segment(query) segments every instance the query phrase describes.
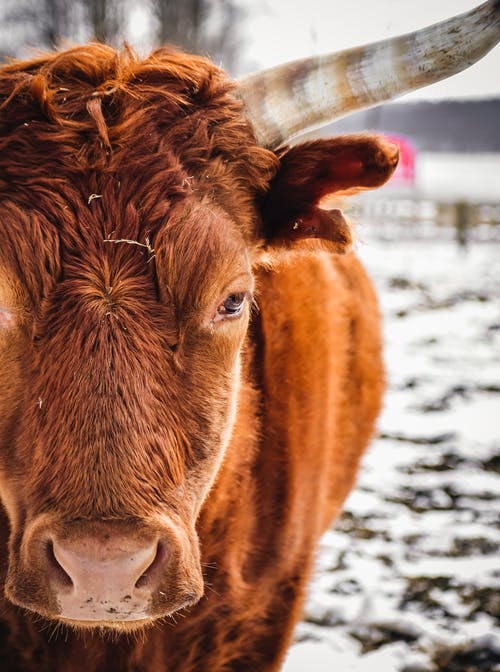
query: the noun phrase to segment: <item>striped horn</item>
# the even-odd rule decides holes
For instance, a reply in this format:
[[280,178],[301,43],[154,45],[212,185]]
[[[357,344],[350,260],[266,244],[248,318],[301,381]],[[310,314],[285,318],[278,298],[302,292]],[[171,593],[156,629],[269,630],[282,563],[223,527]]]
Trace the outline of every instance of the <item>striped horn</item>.
[[500,0],[490,0],[472,10],[444,21],[405,35],[317,57],[308,58],[288,63],[248,76],[238,82],[238,94],[243,102],[247,117],[253,125],[257,140],[261,146],[275,149],[297,135],[318,128],[355,111],[371,107],[460,72],[477,61],[496,45],[500,38]]

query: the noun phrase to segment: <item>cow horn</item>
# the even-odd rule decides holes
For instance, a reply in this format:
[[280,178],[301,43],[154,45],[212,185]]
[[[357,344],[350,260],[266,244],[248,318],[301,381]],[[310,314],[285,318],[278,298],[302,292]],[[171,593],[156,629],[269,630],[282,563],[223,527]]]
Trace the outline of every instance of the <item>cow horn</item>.
[[246,115],[253,125],[257,140],[261,146],[275,149],[297,135],[315,129],[355,111],[370,107],[446,78],[467,68],[493,48],[500,38],[500,0],[490,0],[472,10],[444,21],[405,35],[321,56],[307,58],[277,66],[239,80],[237,92],[244,104]]

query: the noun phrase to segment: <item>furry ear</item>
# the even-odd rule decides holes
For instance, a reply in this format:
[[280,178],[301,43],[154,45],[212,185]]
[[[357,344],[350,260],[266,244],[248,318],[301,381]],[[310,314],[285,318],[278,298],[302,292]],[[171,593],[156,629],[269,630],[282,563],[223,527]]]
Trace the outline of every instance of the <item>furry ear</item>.
[[331,139],[308,142],[284,150],[280,157],[280,166],[262,206],[264,234],[269,243],[288,246],[298,239],[309,238],[318,238],[327,242],[329,248],[338,253],[345,253],[352,241],[349,225],[339,209],[325,210],[318,205],[325,196],[336,193],[342,195],[351,194],[364,189],[379,187],[387,181],[396,167],[399,156],[398,147],[389,143],[384,137],[375,135],[346,135]]

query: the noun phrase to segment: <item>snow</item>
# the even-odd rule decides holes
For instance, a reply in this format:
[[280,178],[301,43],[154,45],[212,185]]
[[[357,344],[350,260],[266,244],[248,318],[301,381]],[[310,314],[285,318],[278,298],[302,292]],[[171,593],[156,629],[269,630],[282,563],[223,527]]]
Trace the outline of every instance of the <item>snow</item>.
[[366,455],[356,489],[349,495],[341,521],[323,537],[305,611],[283,668],[284,672],[436,672],[491,672],[500,670],[500,504],[500,242],[472,243],[464,252],[452,240],[420,241],[376,240],[363,231],[358,251],[376,284],[384,317],[388,389],[378,435]]

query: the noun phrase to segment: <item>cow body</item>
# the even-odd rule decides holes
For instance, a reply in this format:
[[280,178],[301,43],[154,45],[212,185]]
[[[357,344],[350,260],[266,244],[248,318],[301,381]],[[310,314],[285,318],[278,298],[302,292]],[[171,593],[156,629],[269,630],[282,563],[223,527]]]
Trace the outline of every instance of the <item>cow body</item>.
[[[347,224],[339,212],[319,209],[319,200],[330,192],[381,183],[392,171],[398,158],[382,141],[364,137],[275,154],[257,146],[230,85],[214,67],[204,61],[162,50],[144,64],[97,46],[5,68],[1,78],[0,188],[1,276],[0,490],[2,501],[2,580],[5,587],[0,654],[5,672],[78,671],[211,672],[278,671],[299,614],[318,539],[336,515],[355,478],[358,461],[373,431],[383,386],[377,304],[371,285],[353,254],[339,255],[349,243]],[[252,295],[258,307],[250,321]],[[122,566],[131,560],[135,574]]]
[[397,149],[375,135],[344,136],[286,147],[288,139],[355,109],[370,106],[459,72],[495,46],[500,34],[500,3],[490,0],[464,14],[413,33],[371,45],[287,64],[234,83],[206,60],[162,48],[141,62],[133,53],[93,44],[0,68],[0,526],[2,598],[0,617],[0,661],[4,672],[278,672],[302,604],[318,538],[339,512],[374,426],[383,386],[377,305],[370,283],[350,250],[351,228],[339,208],[327,209],[333,197],[383,185],[397,165]]

